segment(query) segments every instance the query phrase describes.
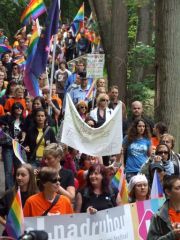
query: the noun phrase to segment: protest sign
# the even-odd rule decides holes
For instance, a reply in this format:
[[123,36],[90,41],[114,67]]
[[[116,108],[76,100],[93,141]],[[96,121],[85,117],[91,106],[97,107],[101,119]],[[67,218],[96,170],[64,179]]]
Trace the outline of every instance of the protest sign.
[[87,77],[93,78],[96,79],[94,78],[99,78],[103,77],[103,73],[105,58],[104,54],[87,54]]
[[66,102],[66,106],[62,132],[61,142],[73,148],[78,150],[83,153],[93,156],[103,156],[112,155],[120,153],[122,142],[123,135],[122,134],[122,105],[121,101],[112,113],[112,117],[99,128],[92,128],[85,123],[80,116],[75,107],[69,95],[67,93]]
[[[141,202],[137,203],[122,205],[122,206],[100,211],[93,215],[88,214],[84,213],[69,215],[56,216],[36,217],[32,218],[25,218],[26,231],[33,230],[45,230],[49,236],[49,240],[67,240],[71,239],[76,240],[137,240],[145,240],[147,236],[148,226],[147,221],[149,221],[152,216],[145,214],[149,211],[152,211],[154,214],[163,203],[164,201],[163,197],[162,199],[154,199]],[[147,218],[142,218],[147,215]]]

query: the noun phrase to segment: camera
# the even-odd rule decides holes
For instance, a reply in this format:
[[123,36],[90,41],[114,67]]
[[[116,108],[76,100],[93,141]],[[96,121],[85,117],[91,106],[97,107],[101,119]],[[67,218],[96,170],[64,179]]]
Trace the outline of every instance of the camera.
[[44,231],[35,230],[33,231],[25,232],[25,234],[18,239],[20,240],[48,240],[48,234]]

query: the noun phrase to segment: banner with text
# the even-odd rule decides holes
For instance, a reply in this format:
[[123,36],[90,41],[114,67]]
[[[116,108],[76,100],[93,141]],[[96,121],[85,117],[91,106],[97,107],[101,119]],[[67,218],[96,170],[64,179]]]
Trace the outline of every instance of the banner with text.
[[66,102],[66,106],[62,132],[61,142],[73,148],[78,150],[83,153],[93,156],[103,156],[112,155],[120,153],[122,142],[123,135],[122,134],[122,103],[120,102],[113,112],[111,118],[100,127],[98,128],[92,128],[83,121],[76,109],[69,95],[67,93]]
[[65,240],[69,239],[78,240],[139,240],[145,240],[147,236],[147,232],[149,227],[150,220],[152,216],[164,202],[164,198],[160,199],[154,199],[136,203],[123,205],[123,206],[112,208],[107,210],[99,211],[96,214],[92,215],[84,213],[70,215],[54,216],[49,216],[43,217],[25,218],[26,231],[35,230],[45,230],[49,236],[49,240]]

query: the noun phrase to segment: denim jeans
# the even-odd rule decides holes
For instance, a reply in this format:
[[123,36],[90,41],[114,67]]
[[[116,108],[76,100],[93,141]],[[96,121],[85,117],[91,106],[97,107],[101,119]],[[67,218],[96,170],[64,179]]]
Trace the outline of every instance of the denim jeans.
[[2,159],[4,163],[5,182],[5,188],[6,190],[12,188],[14,185],[14,174],[16,171],[16,170],[21,163],[16,157],[14,153],[13,148],[10,148],[2,147]]
[[12,148],[8,148],[2,147],[2,159],[4,163],[5,182],[5,188],[6,190],[12,188],[14,185],[13,168],[13,150]]

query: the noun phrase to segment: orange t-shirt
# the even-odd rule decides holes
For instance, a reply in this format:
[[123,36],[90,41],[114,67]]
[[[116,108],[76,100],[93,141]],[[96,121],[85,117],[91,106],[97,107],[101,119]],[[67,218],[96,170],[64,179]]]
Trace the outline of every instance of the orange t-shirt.
[[58,96],[54,95],[52,96],[52,100],[56,100],[58,104],[60,109],[62,108],[62,101]]
[[79,189],[83,188],[84,186],[85,188],[86,183],[86,179],[84,175],[85,170],[80,169],[77,173],[77,177],[76,177],[78,181],[79,185]]
[[[47,201],[44,197],[43,193],[41,192],[34,195],[33,195],[27,199],[23,210],[24,214],[25,217],[29,217],[42,216],[45,211],[51,206],[51,202]],[[71,203],[69,199],[65,196],[61,195],[58,201],[50,210],[47,215],[56,215],[69,214],[73,213],[73,211]]]
[[2,116],[6,113],[4,113],[4,109],[2,105],[0,105],[0,116]]
[[24,98],[11,98],[7,99],[7,100],[5,104],[4,109],[6,112],[10,112],[13,104],[16,102],[17,102],[21,103],[25,111],[26,107],[26,103]]
[[157,137],[152,137],[151,140],[151,144],[154,149],[156,149],[156,148],[159,143],[159,139],[158,141]]
[[180,223],[180,213],[179,212],[177,213],[174,209],[170,208],[169,207],[168,213],[171,223]]

